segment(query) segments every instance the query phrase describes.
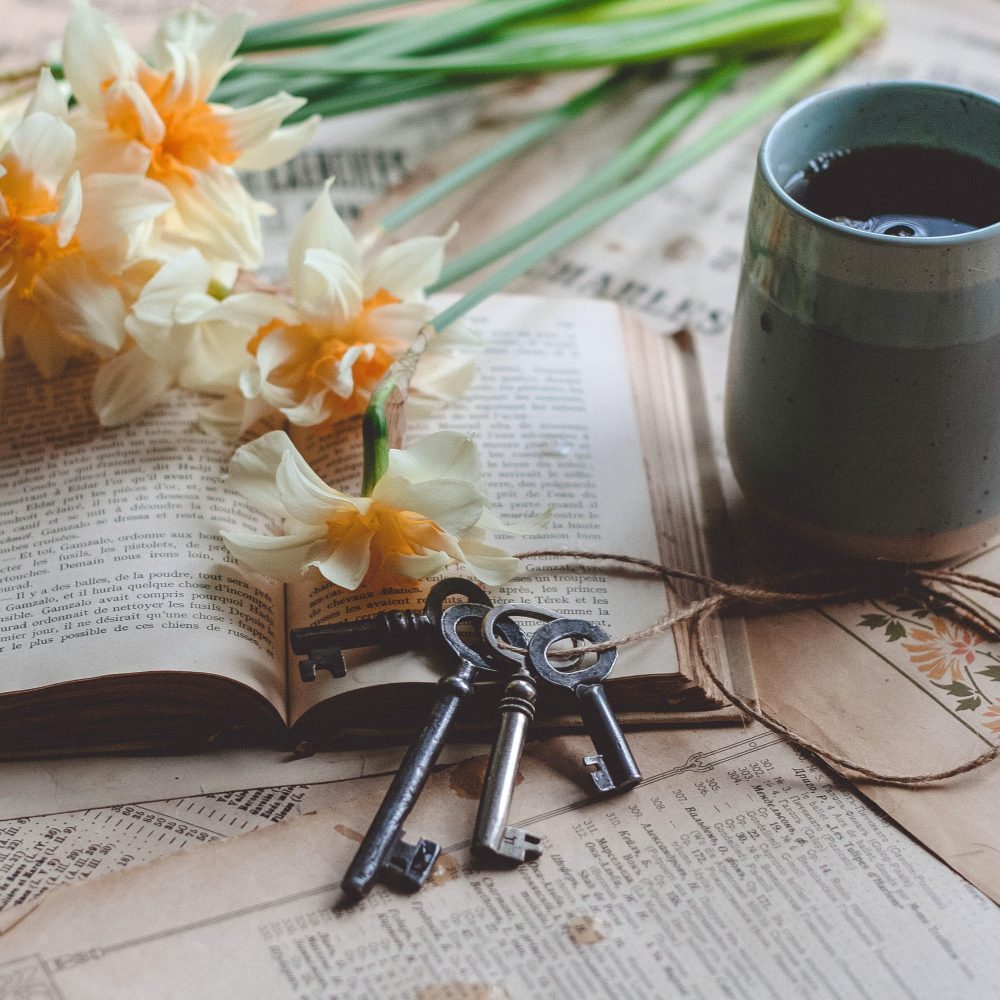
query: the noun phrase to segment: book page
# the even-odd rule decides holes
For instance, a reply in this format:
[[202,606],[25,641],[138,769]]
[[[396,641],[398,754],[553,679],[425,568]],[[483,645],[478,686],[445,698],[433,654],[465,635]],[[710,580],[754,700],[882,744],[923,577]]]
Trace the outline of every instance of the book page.
[[[501,537],[507,551],[547,548],[583,549],[658,558],[659,550],[618,310],[609,304],[497,296],[470,315],[469,325],[483,341],[475,384],[462,399],[431,418],[410,421],[406,438],[411,441],[434,430],[449,429],[473,435],[479,447],[484,483],[498,516],[513,521],[553,508],[549,527],[525,537]],[[579,567],[528,561],[525,574],[504,587],[490,588],[494,600],[539,603],[564,616],[588,618],[620,636],[655,622],[667,611],[666,589],[659,579],[610,573],[605,566]],[[441,671],[425,654],[352,655],[347,677],[337,680],[324,673],[313,684],[289,683],[292,722],[313,705],[343,691],[380,684],[434,681]],[[290,626],[335,621],[380,610],[422,606],[421,591],[404,585],[382,594],[346,593],[326,583],[289,586]],[[350,491],[359,485],[359,429],[353,424],[316,455],[317,442],[304,446],[333,484]],[[623,649],[615,669],[615,677],[678,674],[678,658],[672,638]]]
[[90,370],[77,368],[56,381],[42,381],[27,363],[7,360],[0,372],[0,600],[5,613],[0,628],[0,692],[23,691],[69,681],[148,671],[200,672],[233,679],[260,693],[284,716],[283,588],[238,567],[219,538],[218,526],[259,527],[264,519],[249,504],[222,484],[232,447],[197,431],[193,421],[203,400],[179,391],[127,427],[102,429],[90,410]]
[[[720,997],[866,1000],[901,996],[916,1000],[994,995],[1000,966],[995,943],[1000,930],[1000,910],[829,775],[762,728],[637,733],[636,748],[650,763],[648,780],[624,797],[596,800],[580,790],[578,758],[587,740],[572,736],[530,745],[523,761],[511,819],[542,838],[543,857],[513,870],[477,869],[467,850],[485,758],[476,758],[433,774],[406,827],[445,846],[432,880],[416,895],[398,895],[379,885],[361,905],[344,907],[338,884],[389,779],[362,780],[304,797],[322,811],[218,844],[194,846],[155,863],[45,895],[0,917],[0,984],[16,983],[30,997],[166,1000],[181,996],[323,1000],[330,997],[380,997],[386,1000],[512,1000],[522,997],[716,998]],[[257,797],[257,806],[288,807],[295,796]]]

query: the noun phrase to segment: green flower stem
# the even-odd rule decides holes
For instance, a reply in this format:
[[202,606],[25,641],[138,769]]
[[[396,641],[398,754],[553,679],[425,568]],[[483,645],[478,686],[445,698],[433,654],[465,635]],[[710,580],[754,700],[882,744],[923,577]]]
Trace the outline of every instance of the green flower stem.
[[482,0],[477,3],[421,18],[387,22],[353,39],[328,47],[325,51],[278,61],[261,63],[257,68],[262,71],[285,75],[291,72],[316,72],[339,76],[347,67],[364,60],[372,61],[447,47],[490,34],[493,30],[523,18],[580,4],[580,0]]
[[248,29],[238,50],[238,54],[270,50],[277,47],[286,47],[301,38],[308,37],[309,32],[303,30],[353,17],[403,6],[415,0],[364,0],[360,2],[322,10],[295,17],[253,26]]
[[363,439],[363,469],[362,496],[370,497],[376,485],[387,470],[389,453],[389,434],[388,421],[386,415],[387,403],[396,382],[383,380],[373,394],[363,417],[362,427]]
[[489,265],[524,245],[600,195],[604,194],[634,175],[703,110],[717,94],[731,85],[743,69],[742,62],[730,61],[707,73],[675,98],[628,144],[603,166],[529,218],[447,263],[438,281],[426,290],[431,293],[439,291]]
[[543,18],[533,19],[522,26],[511,28],[512,32],[531,29],[537,26],[544,27],[590,23],[610,23],[630,18],[649,16],[705,2],[707,0],[600,0],[586,10],[558,15],[550,15]]
[[509,133],[492,146],[426,186],[411,198],[382,218],[376,228],[385,234],[394,231],[482,173],[512,156],[535,145],[553,132],[567,125],[595,106],[621,92],[631,74],[621,72],[576,95],[564,104],[541,114],[522,126]]
[[493,82],[491,78],[476,80],[457,80],[441,75],[430,75],[426,79],[416,78],[407,86],[400,86],[403,81],[392,79],[373,80],[364,87],[354,90],[335,86],[329,90],[329,96],[313,98],[304,106],[289,116],[285,122],[292,124],[316,114],[326,117],[333,117],[364,109],[371,108],[448,93],[452,93]]
[[[560,71],[656,61],[732,48],[771,50],[790,40],[799,41],[815,38],[832,30],[842,18],[842,0],[786,0],[763,3],[753,0],[735,6],[725,3],[726,13],[714,14],[716,4],[682,10],[677,14],[641,23],[625,22],[620,29],[582,27],[588,34],[576,41],[568,28],[547,44],[533,46],[523,38],[426,56],[395,56],[382,52],[371,58],[355,57],[343,63],[339,58],[340,46],[294,62],[295,67],[304,71],[345,75],[444,72],[455,74],[506,74]],[[260,65],[261,71],[282,73],[292,60]],[[371,35],[357,41],[369,41]]]
[[432,320],[430,324],[437,331],[444,329],[493,294],[568,244],[579,238],[698,163],[774,110],[784,105],[836,67],[883,25],[882,11],[871,3],[862,3],[841,27],[799,57],[781,74],[750,97],[732,113],[686,147],[668,155],[633,180],[555,227],[516,258],[495,272]]
[[[248,42],[246,35],[237,52],[241,56],[302,48],[313,48],[321,46],[331,46],[343,43],[373,31],[373,26],[357,26],[316,30],[310,30],[285,34],[277,33],[263,41],[255,39]],[[238,72],[243,64],[235,68]]]

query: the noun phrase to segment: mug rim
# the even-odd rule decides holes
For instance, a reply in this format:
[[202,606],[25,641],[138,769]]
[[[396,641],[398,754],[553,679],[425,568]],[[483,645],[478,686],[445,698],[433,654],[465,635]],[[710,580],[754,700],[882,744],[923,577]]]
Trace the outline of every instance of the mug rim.
[[963,95],[994,105],[1000,116],[1000,100],[989,95],[962,86],[927,80],[884,80],[858,83],[827,89],[808,96],[784,111],[768,130],[760,146],[757,157],[758,170],[772,192],[786,207],[813,223],[841,236],[893,247],[931,247],[964,246],[1000,236],[1000,221],[962,233],[939,236],[914,236],[904,238],[858,229],[834,221],[807,208],[787,193],[772,171],[767,155],[778,131],[794,116],[811,105],[820,103],[838,95],[864,91],[891,90],[917,90],[926,89]]

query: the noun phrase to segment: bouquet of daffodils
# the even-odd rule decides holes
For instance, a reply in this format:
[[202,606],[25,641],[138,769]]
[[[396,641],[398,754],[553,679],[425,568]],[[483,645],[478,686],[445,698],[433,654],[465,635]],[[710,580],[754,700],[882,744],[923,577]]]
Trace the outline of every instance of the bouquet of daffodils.
[[[487,583],[502,583],[517,572],[517,561],[483,540],[487,529],[506,529],[489,510],[472,441],[458,434],[434,434],[404,450],[390,447],[385,408],[390,397],[443,406],[461,394],[472,378],[472,348],[459,323],[468,310],[549,255],[689,167],[809,86],[854,50],[881,22],[876,9],[839,0],[613,0],[581,4],[557,0],[469,3],[437,15],[341,26],[345,16],[394,5],[378,0],[252,29],[240,13],[218,19],[194,6],[164,20],[146,57],[134,50],[112,22],[78,0],[66,26],[60,63],[40,68],[24,113],[5,130],[0,161],[0,356],[25,354],[43,379],[84,358],[98,365],[91,403],[107,427],[138,419],[177,386],[205,394],[202,427],[234,438],[268,414],[327,433],[357,432],[345,419],[364,413],[365,473],[362,497],[350,497],[317,477],[282,432],[271,432],[237,450],[230,469],[233,485],[276,519],[275,535],[227,535],[232,552],[251,567],[285,580],[314,570],[344,589],[387,576],[420,579],[456,561]],[[376,233],[357,241],[332,208],[328,184],[298,224],[288,250],[286,283],[268,288],[252,275],[262,260],[261,205],[248,194],[238,172],[277,166],[308,144],[319,117],[432,94],[517,73],[608,67],[608,78],[520,128],[383,219]],[[716,56],[605,167],[531,218],[446,265],[447,232],[374,248],[383,237],[485,168],[531,145],[621,89],[637,64],[693,54]],[[760,91],[693,143],[660,157],[660,151],[762,50],[812,45]],[[510,260],[448,308],[438,313],[426,295],[505,256]],[[242,54],[308,47],[307,53],[240,61]]]

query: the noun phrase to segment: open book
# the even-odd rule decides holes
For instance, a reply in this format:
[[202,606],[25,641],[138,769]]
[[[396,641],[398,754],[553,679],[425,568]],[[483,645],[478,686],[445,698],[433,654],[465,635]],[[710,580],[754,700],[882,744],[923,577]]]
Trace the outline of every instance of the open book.
[[[315,578],[284,587],[236,564],[219,538],[219,526],[259,530],[267,519],[223,483],[231,447],[194,429],[199,399],[180,391],[133,426],[101,429],[89,412],[89,370],[44,384],[23,364],[6,362],[0,381],[0,752],[10,755],[71,752],[83,749],[197,747],[212,741],[308,741],[318,746],[397,735],[419,725],[446,663],[431,648],[386,657],[370,650],[350,654],[347,677],[303,683],[285,641],[288,629],[421,604],[426,586],[349,594]],[[552,506],[552,524],[536,537],[504,541],[508,548],[572,548],[636,554],[694,570],[718,571],[726,530],[693,355],[681,341],[650,335],[614,305],[508,296],[492,300],[469,320],[484,340],[476,384],[459,404],[409,425],[409,439],[440,427],[475,433],[485,465],[484,478],[496,513],[510,520]],[[539,563],[492,597],[543,603],[575,617],[592,617],[618,636],[649,624],[692,594],[670,592],[659,579],[611,574],[605,566],[574,567]],[[682,634],[623,650],[608,689],[625,722],[652,724],[686,713],[721,709]],[[326,480],[355,495],[360,481],[360,432],[356,423],[325,436],[293,434],[301,451]],[[724,675],[745,693],[750,682],[741,625],[731,621],[716,628],[713,651]],[[494,696],[473,697],[456,730],[483,733],[493,727]],[[570,703],[553,698],[541,704],[543,726],[580,725]]]

